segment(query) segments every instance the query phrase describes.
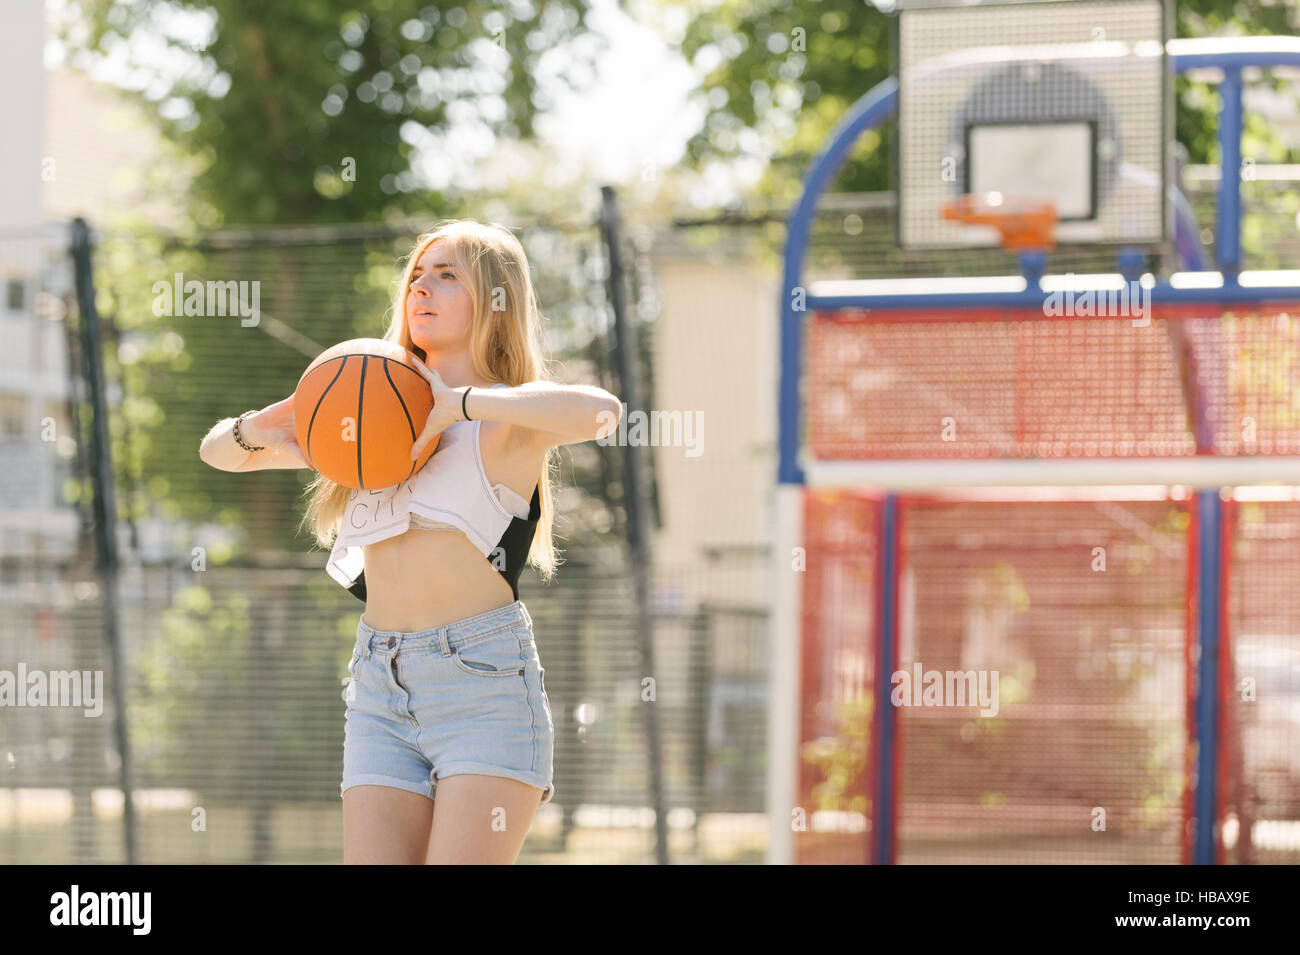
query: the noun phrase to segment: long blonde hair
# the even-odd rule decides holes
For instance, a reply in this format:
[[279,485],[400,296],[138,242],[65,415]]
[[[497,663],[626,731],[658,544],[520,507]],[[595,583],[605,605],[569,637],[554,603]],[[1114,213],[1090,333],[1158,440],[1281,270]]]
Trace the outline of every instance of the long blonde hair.
[[[407,327],[405,306],[413,272],[426,248],[436,240],[443,240],[445,250],[467,280],[472,300],[473,320],[470,336],[470,355],[476,373],[485,379],[515,386],[537,380],[552,380],[545,355],[541,315],[524,250],[515,236],[502,226],[466,219],[442,221],[431,231],[419,236],[405,264],[389,305],[389,323],[382,339],[400,344],[427,362],[425,351],[413,343]],[[310,526],[317,542],[328,549],[336,539],[351,489],[319,475],[304,490],[310,499],[301,526]],[[548,450],[539,479],[540,516],[530,549],[528,563],[537,568],[543,581],[550,581],[559,562],[553,539],[553,493],[551,481],[555,448]]]

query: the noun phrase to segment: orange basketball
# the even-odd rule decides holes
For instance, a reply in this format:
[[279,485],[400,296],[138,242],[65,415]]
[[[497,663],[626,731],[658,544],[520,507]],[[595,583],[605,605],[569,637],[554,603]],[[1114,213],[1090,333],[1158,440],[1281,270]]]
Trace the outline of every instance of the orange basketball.
[[314,469],[333,482],[355,489],[374,490],[395,486],[412,476],[436,450],[440,435],[430,442],[416,461],[409,459],[410,451],[434,405],[429,382],[414,365],[414,355],[396,343],[374,338],[360,338],[339,343],[320,354],[307,368],[297,386],[292,399],[296,437],[301,450]]

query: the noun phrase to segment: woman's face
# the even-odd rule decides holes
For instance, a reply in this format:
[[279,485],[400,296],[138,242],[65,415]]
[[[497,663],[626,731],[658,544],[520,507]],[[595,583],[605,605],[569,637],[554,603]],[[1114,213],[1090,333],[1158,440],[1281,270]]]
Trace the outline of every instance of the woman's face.
[[467,346],[473,321],[473,307],[466,277],[444,252],[442,240],[435,240],[423,252],[417,261],[405,299],[405,318],[412,341],[428,355]]

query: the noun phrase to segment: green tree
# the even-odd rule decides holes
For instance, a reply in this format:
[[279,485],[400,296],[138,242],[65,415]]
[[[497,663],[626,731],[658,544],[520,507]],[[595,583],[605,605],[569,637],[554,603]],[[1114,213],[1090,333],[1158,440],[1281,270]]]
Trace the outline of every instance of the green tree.
[[543,0],[530,6],[501,3],[374,0],[362,10],[346,0],[303,0],[291,4],[249,3],[238,0],[125,0],[72,0],[58,34],[73,52],[73,65],[86,68],[127,47],[127,40],[147,37],[191,61],[180,75],[158,73],[152,61],[133,64],[137,72],[158,74],[137,95],[155,111],[168,138],[201,163],[191,190],[198,224],[338,222],[378,218],[395,211],[442,206],[457,196],[432,194],[410,169],[415,144],[447,134],[454,124],[481,125],[501,139],[531,138],[536,114],[548,104],[536,81],[544,54],[580,36],[598,41],[572,45],[563,80],[589,66],[600,36],[588,33],[586,0]]

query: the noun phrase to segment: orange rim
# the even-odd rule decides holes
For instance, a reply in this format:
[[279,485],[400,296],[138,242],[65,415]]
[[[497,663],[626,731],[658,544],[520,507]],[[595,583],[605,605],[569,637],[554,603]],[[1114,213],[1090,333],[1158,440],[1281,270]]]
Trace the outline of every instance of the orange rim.
[[962,195],[944,203],[941,208],[943,218],[968,224],[990,226],[999,231],[1003,248],[1014,251],[1051,249],[1056,244],[1052,233],[1058,219],[1055,206],[1049,201],[1016,196],[1004,196],[997,193],[988,193],[981,195]]

